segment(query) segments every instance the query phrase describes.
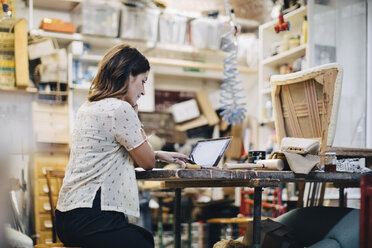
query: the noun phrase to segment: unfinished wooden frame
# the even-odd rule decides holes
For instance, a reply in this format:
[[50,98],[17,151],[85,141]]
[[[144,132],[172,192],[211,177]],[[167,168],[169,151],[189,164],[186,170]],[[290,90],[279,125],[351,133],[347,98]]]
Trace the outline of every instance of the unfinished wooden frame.
[[288,137],[309,138],[318,139],[321,143],[321,151],[329,150],[333,143],[335,133],[342,80],[342,69],[339,65],[334,63],[320,66],[294,73],[283,75],[276,75],[271,77],[272,98],[273,102],[275,122],[279,144],[279,147],[283,137]]

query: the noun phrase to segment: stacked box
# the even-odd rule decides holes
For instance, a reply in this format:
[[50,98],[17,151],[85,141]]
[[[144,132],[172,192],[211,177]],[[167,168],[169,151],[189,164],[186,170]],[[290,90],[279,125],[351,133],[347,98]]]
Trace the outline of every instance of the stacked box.
[[118,37],[119,27],[120,8],[121,4],[114,2],[89,2],[84,1],[75,7],[72,12],[72,22],[76,25],[77,31],[83,34],[99,35],[111,37]]
[[129,39],[137,39],[151,41],[155,42],[157,39],[159,18],[160,14],[160,10],[154,9],[135,7],[128,6],[122,5],[121,28],[121,33],[119,37]]
[[13,33],[5,32],[0,32],[0,86],[3,87],[15,87],[15,76],[14,72],[15,72],[14,49],[14,35]]

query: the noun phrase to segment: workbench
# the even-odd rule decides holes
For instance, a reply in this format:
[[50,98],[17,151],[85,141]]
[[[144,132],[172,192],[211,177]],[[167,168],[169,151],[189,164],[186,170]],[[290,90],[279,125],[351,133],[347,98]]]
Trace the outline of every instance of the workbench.
[[359,187],[361,174],[342,172],[312,172],[308,174],[296,174],[290,171],[264,171],[242,170],[226,170],[214,169],[185,169],[169,170],[157,169],[145,171],[136,169],[136,174],[137,180],[162,181],[163,188],[170,188],[175,190],[175,211],[174,215],[175,219],[174,227],[175,233],[175,248],[181,248],[181,225],[180,221],[181,201],[181,192],[182,188],[219,187],[254,187],[253,230],[253,241],[254,247],[260,247],[261,206],[262,202],[262,187],[278,187],[281,182],[332,182],[335,186],[340,188],[340,205],[343,204],[343,189],[347,187]]

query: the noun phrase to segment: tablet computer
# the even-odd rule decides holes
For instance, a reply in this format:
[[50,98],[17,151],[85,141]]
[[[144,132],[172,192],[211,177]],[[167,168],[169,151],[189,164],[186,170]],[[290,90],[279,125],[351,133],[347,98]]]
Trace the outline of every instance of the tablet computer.
[[220,160],[224,154],[226,150],[232,139],[230,135],[229,137],[224,137],[220,138],[212,139],[199,140],[193,149],[189,157],[189,162],[199,165],[203,167],[212,167],[217,166]]

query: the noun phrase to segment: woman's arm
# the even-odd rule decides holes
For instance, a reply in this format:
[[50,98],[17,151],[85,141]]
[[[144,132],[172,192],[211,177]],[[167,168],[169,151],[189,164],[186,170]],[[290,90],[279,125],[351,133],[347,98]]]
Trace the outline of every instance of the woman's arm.
[[137,164],[141,167],[146,170],[150,170],[154,168],[155,166],[156,159],[155,158],[155,154],[150,144],[146,141],[139,146],[130,151],[129,152],[132,157],[136,163]]

